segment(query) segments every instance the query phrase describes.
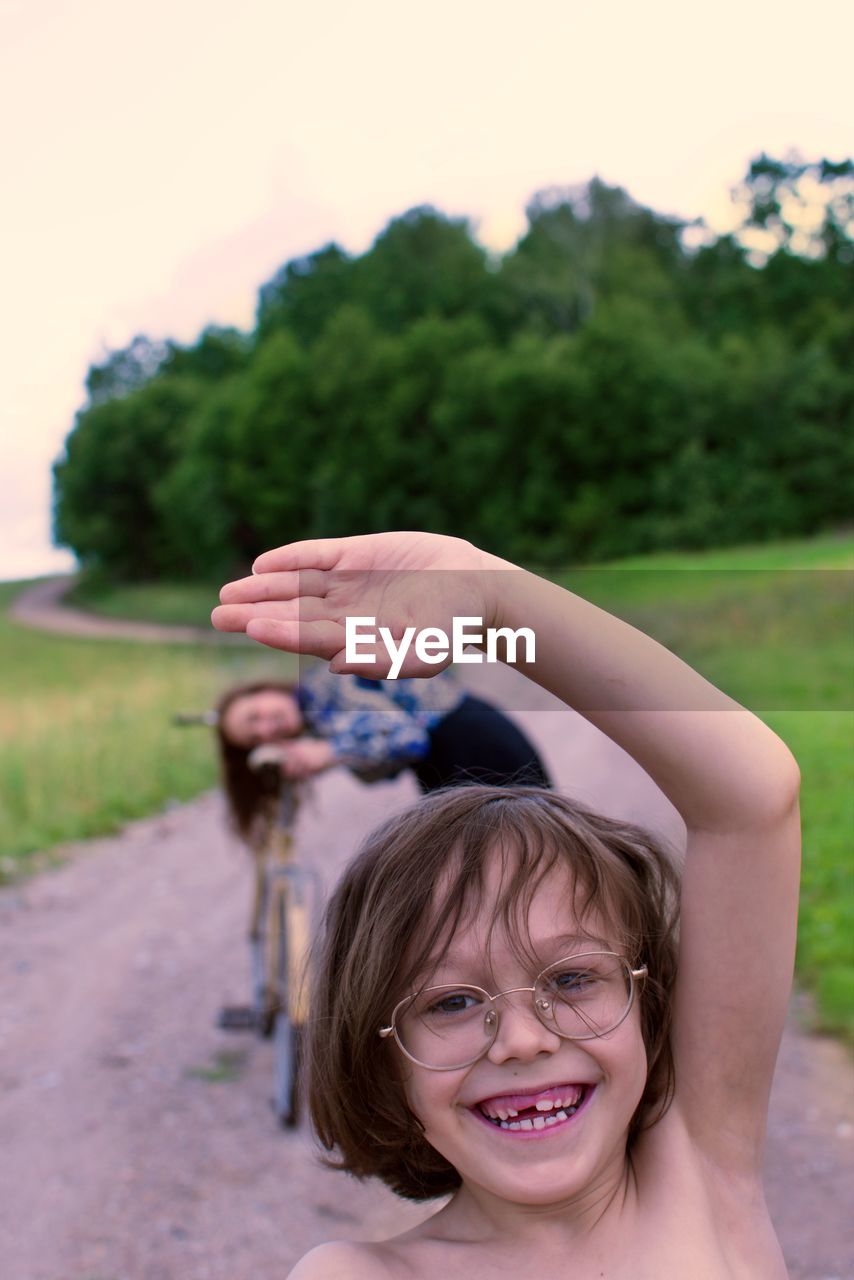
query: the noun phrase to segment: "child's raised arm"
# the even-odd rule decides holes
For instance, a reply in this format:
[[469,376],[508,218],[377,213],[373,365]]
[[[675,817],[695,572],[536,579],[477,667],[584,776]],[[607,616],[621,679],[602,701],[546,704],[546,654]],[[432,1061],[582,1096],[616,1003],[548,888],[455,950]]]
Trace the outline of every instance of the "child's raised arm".
[[[680,961],[674,1014],[675,1104],[693,1139],[722,1169],[753,1174],[759,1164],[769,1089],[788,1000],[794,951],[799,869],[798,770],[787,748],[762,722],[722,694],[678,658],[640,632],[567,591],[455,539],[421,534],[382,534],[293,544],[265,554],[257,561],[253,577],[225,586],[213,623],[222,630],[241,630],[269,646],[326,657],[335,671],[367,669],[345,664],[345,617],[374,616],[398,637],[406,627],[450,629],[452,616],[481,616],[488,627],[531,628],[536,636],[536,662],[522,670],[598,726],[640,763],[680,812],[689,833],[683,886]],[[441,668],[418,661],[411,653],[400,674],[429,675]],[[369,674],[385,676],[382,650]]]

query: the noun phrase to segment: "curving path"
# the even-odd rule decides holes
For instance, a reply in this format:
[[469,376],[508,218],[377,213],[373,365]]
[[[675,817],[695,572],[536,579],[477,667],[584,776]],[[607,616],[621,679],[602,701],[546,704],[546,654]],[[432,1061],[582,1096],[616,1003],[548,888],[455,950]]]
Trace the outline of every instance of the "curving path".
[[73,574],[40,581],[25,590],[14,599],[9,609],[9,615],[23,625],[52,633],[90,638],[127,640],[146,643],[206,644],[245,643],[245,637],[216,632],[211,628],[200,628],[189,626],[166,625],[107,617],[62,604],[63,599],[75,582]]

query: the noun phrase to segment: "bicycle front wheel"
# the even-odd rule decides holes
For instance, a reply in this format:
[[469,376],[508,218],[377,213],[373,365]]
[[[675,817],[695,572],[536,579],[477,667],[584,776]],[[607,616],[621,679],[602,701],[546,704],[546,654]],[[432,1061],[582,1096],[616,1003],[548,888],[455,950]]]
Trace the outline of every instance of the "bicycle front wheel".
[[275,916],[276,940],[276,973],[277,1001],[272,1032],[274,1056],[274,1082],[273,1107],[278,1120],[284,1127],[295,1127],[299,1121],[300,1099],[300,1067],[301,1029],[291,1018],[291,987],[296,978],[292,970],[292,947],[290,909],[291,888],[282,886],[277,896]]
[[278,1121],[285,1127],[296,1127],[300,1117],[300,1069],[302,1029],[293,1024],[285,1011],[280,1011],[276,1019],[274,1035],[274,1090],[273,1105]]

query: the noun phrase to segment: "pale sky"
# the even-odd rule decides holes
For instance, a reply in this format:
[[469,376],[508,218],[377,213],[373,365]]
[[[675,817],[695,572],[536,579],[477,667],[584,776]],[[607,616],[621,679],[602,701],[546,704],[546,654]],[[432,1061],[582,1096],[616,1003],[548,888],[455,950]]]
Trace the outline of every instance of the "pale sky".
[[58,571],[73,563],[49,544],[50,468],[83,400],[87,365],[140,332],[190,342],[207,322],[251,327],[258,287],[287,259],[334,239],[353,252],[363,251],[391,217],[423,202],[475,220],[485,243],[506,248],[522,228],[524,204],[538,187],[580,183],[597,174],[655,209],[723,224],[728,192],[759,150],[841,158],[854,152],[850,65],[854,7],[846,0],[813,0],[809,6],[780,5],[779,0],[720,0],[704,8],[668,0],[615,0],[594,5],[567,0],[437,0],[419,7],[404,0],[313,0],[311,4],[281,0],[0,0],[0,198],[2,273],[0,443],[0,579]]

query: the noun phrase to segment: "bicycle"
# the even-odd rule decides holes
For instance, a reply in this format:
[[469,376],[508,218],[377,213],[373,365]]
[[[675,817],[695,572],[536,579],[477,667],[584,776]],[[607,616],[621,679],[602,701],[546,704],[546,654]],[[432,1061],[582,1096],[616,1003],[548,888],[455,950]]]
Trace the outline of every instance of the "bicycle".
[[[300,1080],[305,1024],[308,1016],[307,967],[308,954],[318,917],[321,894],[320,878],[314,869],[298,864],[293,831],[297,802],[297,788],[283,778],[280,765],[285,744],[256,747],[249,757],[249,764],[258,774],[264,794],[259,840],[251,846],[255,865],[255,890],[249,928],[252,998],[250,1006],[227,1007],[220,1012],[218,1025],[227,1030],[253,1030],[260,1036],[273,1041],[274,1056],[273,1109],[282,1127],[296,1127],[301,1111]],[[177,726],[217,724],[215,711],[194,715],[176,715],[172,720]]]

